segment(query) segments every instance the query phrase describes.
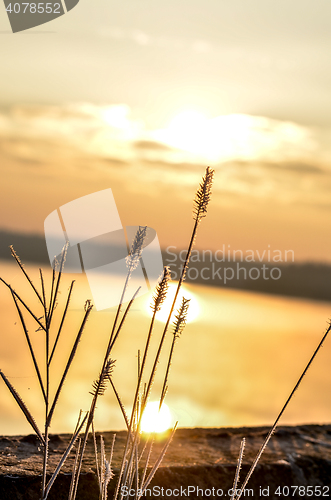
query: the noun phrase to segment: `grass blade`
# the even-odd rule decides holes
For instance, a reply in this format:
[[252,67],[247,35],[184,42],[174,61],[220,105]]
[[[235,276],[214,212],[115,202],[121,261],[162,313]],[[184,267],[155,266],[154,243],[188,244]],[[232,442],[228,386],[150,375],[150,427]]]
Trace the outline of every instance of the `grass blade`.
[[116,332],[115,336],[113,336],[113,331],[111,336],[111,340],[109,343],[107,350],[107,357],[109,357],[111,351],[114,345],[123,326],[129,311],[136,297],[139,292],[141,287],[139,287],[134,294],[129,303],[127,306],[119,326]]
[[42,330],[46,331],[46,329],[45,327],[22,299],[13,289],[10,284],[7,283],[4,279],[0,277],[0,281],[8,287],[9,289],[15,296],[25,308],[37,323]]
[[52,406],[47,417],[47,424],[50,425],[51,421],[58,399],[65,380],[71,364],[73,360],[77,350],[78,345],[88,318],[88,317],[93,307],[88,300],[85,306],[85,314],[74,344],[72,349],[67,363],[61,380],[58,387]]
[[69,493],[68,500],[72,500],[73,491],[75,483],[75,478],[76,474],[77,466],[78,459],[81,445],[81,438],[79,438],[78,443],[77,449],[75,457],[74,466],[73,464],[72,478],[71,480]]
[[54,311],[55,307],[61,279],[65,260],[69,243],[67,242],[64,246],[61,253],[61,261],[56,284],[55,288],[54,295],[53,294],[55,274],[53,271],[52,291],[51,294],[49,312],[47,320],[47,324],[50,325]]
[[236,494],[237,486],[239,481],[239,477],[242,464],[243,457],[245,445],[245,438],[243,438],[241,442],[241,443],[238,460],[236,471],[234,479],[233,488],[233,492],[231,496],[231,500],[233,500]]
[[145,464],[141,481],[141,484],[144,484],[147,471],[149,464],[151,453],[154,442],[155,437],[155,433],[153,433],[152,436],[151,440],[148,447],[148,451]]
[[239,500],[251,476],[254,471],[256,466],[266,447],[272,435],[275,431],[278,423],[285,410],[293,396],[296,391],[301,383],[304,377],[322,345],[325,340],[331,329],[331,322],[322,339],[315,350],[304,370],[298,380],[298,381],[289,396],[265,439],[246,477],[238,495],[237,494],[236,500]]
[[[111,350],[122,327],[126,317],[134,301],[134,300],[140,289],[140,286],[136,291],[129,303],[127,307],[124,315],[114,338],[113,339],[113,335],[115,330],[116,320],[119,314],[119,307],[117,310],[116,316],[110,337],[103,364],[101,371],[101,373],[104,372],[105,367],[109,357]],[[84,454],[88,437],[88,433],[93,419],[96,406],[97,402],[97,393],[93,397],[91,404],[90,409],[89,419],[87,423],[85,432],[78,466],[78,470],[77,474],[79,478],[81,468]],[[77,492],[78,484],[78,480],[75,486],[75,490],[73,496],[73,500],[75,500]],[[122,297],[123,297],[124,292],[123,290]]]
[[129,428],[129,421],[123,404],[113,382],[112,378],[110,376],[109,380],[114,392],[119,405],[124,419],[127,427],[128,430]]
[[72,292],[75,281],[72,281],[69,290],[65,308],[62,317],[60,325],[58,331],[48,363],[50,365],[61,333],[64,322],[68,309]]
[[27,328],[24,320],[22,312],[19,307],[17,300],[15,296],[12,291],[12,296],[18,312],[19,314],[20,319],[25,335],[33,362],[37,375],[42,392],[45,402],[46,404],[47,399],[42,379],[37,361],[34,352],[33,348]]
[[[193,214],[195,223],[192,232],[189,245],[176,291],[168,317],[164,327],[163,333],[159,345],[145,393],[145,397],[143,403],[140,418],[137,427],[138,431],[135,435],[135,440],[137,439],[142,416],[149,397],[154,380],[157,367],[166,335],[179,292],[182,284],[185,279],[186,272],[199,225],[202,219],[206,214],[211,195],[211,190],[213,179],[214,171],[208,167],[207,167],[205,175],[203,178],[195,197]],[[120,484],[122,480],[124,457],[123,460],[115,493],[114,497],[116,500],[119,490]],[[129,463],[127,471],[130,470],[133,458],[133,447],[130,454]],[[126,483],[127,475],[123,474],[123,482]],[[124,453],[125,458],[127,451],[127,444]]]
[[33,284],[32,280],[31,279],[25,270],[23,265],[19,257],[16,253],[12,245],[8,248],[10,248],[12,256],[13,256],[24,275],[31,286],[42,305],[44,306],[44,302],[42,298],[37,290]]
[[36,433],[43,445],[45,445],[45,441],[32,415],[28,409],[26,405],[18,393],[12,385],[8,379],[0,369],[0,374],[5,383],[9,389],[12,395],[21,409],[25,416],[27,420],[30,424]]
[[167,389],[167,383],[175,345],[177,339],[181,334],[186,324],[187,318],[188,310],[190,299],[185,299],[183,296],[182,303],[175,317],[176,321],[174,323],[173,339],[168,359],[168,362],[164,379],[164,381],[161,393],[159,409],[160,410],[166,395]]
[[60,461],[57,466],[52,476],[47,485],[45,493],[44,498],[43,500],[46,500],[48,496],[50,490],[55,480],[66,460],[71,451],[72,447],[73,447],[80,432],[87,419],[88,413],[87,413],[76,431],[73,435],[69,444],[67,448],[63,454]]
[[98,453],[97,446],[95,431],[94,426],[94,421],[92,421],[92,430],[94,449],[96,466],[96,470],[100,492],[101,495],[102,490],[101,477],[99,469]]
[[169,446],[175,434],[178,422],[176,422],[176,423],[173,430],[159,456],[145,482],[142,486],[141,489],[140,493],[138,498],[142,498],[141,497],[144,493],[147,487],[151,481],[156,471],[160,465]]

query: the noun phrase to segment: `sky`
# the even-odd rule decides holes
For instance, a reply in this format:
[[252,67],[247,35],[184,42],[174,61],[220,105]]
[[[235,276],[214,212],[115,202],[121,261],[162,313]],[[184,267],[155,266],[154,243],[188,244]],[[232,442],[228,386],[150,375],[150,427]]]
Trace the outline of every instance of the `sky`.
[[183,249],[187,243],[192,223],[192,198],[207,164],[216,170],[212,203],[197,240],[197,247],[216,250],[224,244],[241,250],[293,249],[297,261],[330,261],[331,202],[331,99],[330,90],[331,6],[329,1],[214,0],[140,1],[80,0],[79,4],[67,14],[47,24],[12,35],[5,10],[0,5],[0,53],[1,69],[0,90],[0,168],[1,174],[0,229],[43,234],[43,223],[49,213],[74,199],[102,189],[112,188],[123,225],[145,224],[156,229],[162,246],[174,245]]

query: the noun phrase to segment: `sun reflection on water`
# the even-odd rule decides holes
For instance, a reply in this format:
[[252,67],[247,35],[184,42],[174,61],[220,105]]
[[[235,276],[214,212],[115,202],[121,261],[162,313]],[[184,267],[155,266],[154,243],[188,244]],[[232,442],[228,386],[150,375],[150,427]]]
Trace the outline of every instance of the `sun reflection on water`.
[[[177,298],[176,303],[173,314],[172,313],[171,321],[174,322],[177,311],[181,304],[183,297],[190,300],[187,318],[187,323],[195,321],[198,317],[200,313],[200,306],[195,294],[188,290],[186,286],[182,286]],[[168,291],[165,301],[162,305],[161,310],[157,312],[156,319],[162,322],[166,322],[174,299],[177,287],[177,283],[170,283]],[[146,308],[151,317],[152,315],[152,310],[150,306],[152,300],[146,301]]]
[[142,417],[141,426],[141,430],[148,433],[153,432],[160,433],[164,432],[170,428],[172,424],[173,419],[169,407],[164,403],[159,411],[159,403],[160,402],[156,401],[148,403]]

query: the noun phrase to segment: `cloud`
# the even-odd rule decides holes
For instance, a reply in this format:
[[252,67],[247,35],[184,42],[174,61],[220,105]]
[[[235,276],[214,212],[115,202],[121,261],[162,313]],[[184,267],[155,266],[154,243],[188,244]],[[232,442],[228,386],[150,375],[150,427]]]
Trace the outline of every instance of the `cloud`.
[[143,164],[150,169],[152,168],[159,169],[163,172],[167,170],[169,171],[171,170],[173,175],[174,171],[183,173],[187,172],[188,173],[203,172],[207,165],[203,163],[199,164],[186,162],[182,162],[176,163],[159,160],[143,160]]
[[259,159],[274,161],[293,160],[298,157],[313,158],[318,145],[311,129],[292,122],[285,122],[264,117],[239,114],[224,115],[213,118],[207,118],[193,111],[186,111],[177,116],[166,129],[155,131],[154,135],[155,139],[162,141],[173,147],[184,150],[195,155],[209,160],[215,163],[232,159],[253,160]]
[[273,199],[278,202],[314,204],[318,206],[328,203],[331,184],[331,171],[329,162],[331,158],[331,130],[307,127],[294,123],[247,115],[227,115],[209,119],[192,114],[182,122],[180,117],[164,129],[154,130],[148,129],[142,121],[132,118],[130,108],[126,105],[93,105],[88,103],[58,106],[19,106],[0,113],[0,158],[2,171],[10,176],[14,171],[16,179],[28,172],[33,173],[37,181],[43,178],[79,179],[87,184],[94,179],[114,179],[128,186],[139,186],[147,191],[152,184],[156,190],[166,185],[179,190],[190,189],[208,164],[216,169],[214,192],[222,196],[247,196],[251,199]]
[[319,165],[315,164],[311,164],[295,162],[285,162],[281,164],[273,163],[275,164],[268,164],[268,169],[274,169],[278,171],[281,170],[301,175],[309,174],[318,175],[323,175],[327,173],[326,170]]
[[168,151],[174,149],[169,146],[156,141],[148,140],[139,140],[141,141],[137,141],[132,145],[139,150],[151,150],[164,151]]
[[116,41],[121,42],[130,42],[142,46],[150,46],[167,49],[180,49],[192,51],[198,54],[205,54],[211,51],[214,45],[209,41],[205,39],[200,39],[194,40],[191,36],[186,37],[158,35],[152,34],[140,29],[125,29],[114,25],[112,28],[102,29],[97,34],[103,38],[111,38]]
[[270,175],[274,174],[282,176],[285,172],[300,176],[307,174],[312,175],[323,175],[328,174],[327,170],[317,163],[313,164],[313,163],[308,164],[303,162],[295,161],[296,162],[286,161],[277,162],[263,161],[248,161],[240,160],[238,161],[233,161],[222,163],[219,167],[225,169],[235,167],[240,170],[242,175],[253,166],[257,169],[261,170],[265,175]]

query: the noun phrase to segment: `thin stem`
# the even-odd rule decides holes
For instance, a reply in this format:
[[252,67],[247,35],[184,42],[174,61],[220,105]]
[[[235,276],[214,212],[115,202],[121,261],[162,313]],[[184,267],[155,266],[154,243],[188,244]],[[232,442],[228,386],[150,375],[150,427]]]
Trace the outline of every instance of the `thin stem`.
[[144,401],[143,410],[145,406],[150,393],[151,387],[153,382],[154,376],[161,352],[165,337],[166,333],[168,329],[175,306],[180,289],[182,284],[184,280],[189,261],[197,230],[199,223],[198,218],[195,222],[185,260],[177,287],[175,295],[164,329],[155,360],[154,364],[149,381],[147,387],[146,393],[146,397]]
[[[42,483],[42,493],[41,500],[45,500],[46,477],[47,471],[48,451],[48,435],[49,427],[47,423],[47,412],[46,414],[45,433],[44,437],[45,443],[44,442],[43,462]],[[48,404],[46,404],[46,413],[48,410]]]
[[161,393],[159,409],[160,410],[164,400],[167,390],[167,385],[168,377],[172,359],[174,349],[176,340],[180,336],[183,331],[186,324],[189,304],[190,300],[183,297],[181,305],[177,312],[176,319],[174,322],[173,339],[169,355],[168,362],[164,379],[164,381]]
[[106,354],[109,358],[109,356],[114,345],[123,326],[127,316],[132,304],[140,290],[140,286],[136,291],[129,303],[125,311],[119,326],[113,339],[109,344],[107,350]]
[[63,454],[60,461],[57,466],[50,480],[47,485],[45,495],[43,499],[43,500],[47,500],[49,492],[56,478],[59,473],[69,454],[76,441],[77,438],[87,418],[87,413],[84,418],[74,433],[67,448]]
[[[140,417],[137,426],[134,443],[135,445],[140,428],[142,416],[146,406],[154,379],[156,370],[165,338],[172,315],[182,283],[185,279],[185,275],[188,265],[192,249],[195,239],[199,223],[201,219],[196,217],[189,245],[180,278],[177,286],[175,295],[163,332],[155,359],[147,387],[145,397],[142,405]],[[123,469],[124,466],[122,462],[119,478],[114,498],[116,499],[119,491],[120,483],[122,479]],[[128,470],[132,464],[134,445],[131,451]],[[123,479],[124,485],[127,478],[124,474]],[[127,451],[127,447],[125,448],[124,458]],[[121,495],[121,500],[124,495]]]
[[43,273],[41,268],[39,268],[40,277],[42,290],[43,301],[43,305],[46,306],[46,302],[45,285],[44,280]]
[[23,329],[29,348],[30,352],[36,372],[44,399],[45,403],[46,403],[47,398],[42,379],[37,361],[35,355],[33,348],[27,328],[24,320],[23,315],[18,305],[17,300],[15,296],[12,291],[12,296],[16,307],[20,317],[20,319]]
[[23,265],[15,251],[12,245],[10,247],[11,253],[21,270],[38,298],[42,305],[44,305],[44,303],[39,293],[33,284],[32,280],[31,279],[25,270]]
[[[187,253],[180,278],[177,287],[174,299],[165,325],[149,380],[141,407],[140,417],[137,423],[134,441],[131,450],[130,458],[128,462],[126,462],[126,457],[129,439],[127,439],[119,476],[114,497],[115,500],[116,500],[119,492],[120,484],[126,484],[129,471],[131,470],[134,450],[139,434],[142,415],[146,406],[154,379],[157,366],[160,356],[165,337],[171,318],[182,283],[185,279],[185,275],[195,238],[199,223],[206,214],[208,204],[210,200],[213,175],[214,172],[208,167],[202,182],[199,187],[194,202],[194,219],[195,221]],[[123,497],[123,493],[121,492],[121,500]],[[130,434],[130,428],[128,432]]]
[[143,248],[143,244],[146,237],[147,226],[139,226],[132,244],[130,253],[127,257],[126,260],[128,268],[126,278],[115,318],[113,325],[108,347],[109,350],[107,358],[109,356],[114,334],[124,298],[127,289],[128,283],[131,277],[132,273],[138,265],[141,254]]
[[99,485],[100,493],[101,494],[102,483],[101,482],[101,477],[99,469],[98,454],[96,438],[94,426],[94,422],[92,420],[92,431],[94,447],[95,456],[96,468],[97,476]]
[[127,427],[128,430],[130,425],[128,418],[126,414],[125,409],[119,395],[113,382],[111,377],[109,377],[109,380],[111,385],[114,392],[119,405],[124,419]]
[[159,408],[159,410],[160,410],[164,400],[167,390],[167,382],[170,368],[173,354],[175,343],[177,338],[174,334],[173,338],[169,356],[163,385],[161,393]]
[[[153,314],[150,325],[145,347],[141,369],[140,370],[134,398],[132,410],[130,420],[128,427],[128,432],[121,466],[120,473],[117,485],[117,489],[115,495],[115,499],[117,496],[120,483],[124,470],[125,461],[124,460],[128,451],[129,447],[129,443],[132,439],[132,430],[133,422],[136,411],[136,407],[141,384],[142,377],[146,361],[148,349],[150,344],[150,341],[155,320],[157,310],[155,307]],[[134,439],[132,445],[133,443],[133,447],[137,439]]]
[[66,304],[62,317],[60,325],[58,331],[48,363],[50,365],[56,348],[62,329],[64,322],[68,309],[72,292],[75,281],[72,281],[70,287],[67,299]]
[[36,433],[42,443],[44,444],[44,439],[32,415],[28,409],[21,397],[10,382],[3,372],[0,369],[0,375],[17,403],[24,414],[27,420],[30,424]]
[[77,466],[78,458],[81,445],[81,438],[79,438],[78,444],[76,452],[75,458],[72,475],[70,486],[69,495],[68,500],[71,500],[72,498],[73,490],[75,482],[75,478]]
[[147,455],[145,464],[141,481],[141,484],[144,484],[145,479],[149,463],[152,449],[155,438],[155,431],[152,435],[152,437],[149,436],[150,442]]
[[118,320],[121,310],[122,304],[128,284],[129,279],[130,277],[128,271],[126,278],[124,286],[122,292],[119,304],[117,310],[116,315],[114,320],[110,337],[106,353],[108,354],[108,358],[113,344],[113,340],[115,343],[115,339],[113,339]]
[[236,471],[234,479],[233,487],[232,489],[233,491],[231,496],[231,500],[234,500],[236,493],[237,486],[239,481],[240,471],[241,469],[244,452],[245,444],[245,438],[243,438],[241,442],[238,460]]
[[280,419],[296,391],[301,383],[309,368],[325,340],[331,329],[331,322],[325,333],[301,375],[277,417],[274,423],[264,441],[250,469],[244,481],[239,493],[236,498],[236,500],[239,500],[253,472],[259,460],[271,437],[275,430]]
[[47,326],[47,305],[46,301],[45,284],[42,270],[43,269],[39,268],[40,277],[42,290],[43,301],[43,305],[45,322],[46,328]]
[[178,422],[176,422],[171,434],[168,439],[164,447],[161,452],[159,457],[153,467],[147,479],[143,485],[141,485],[141,489],[140,489],[138,498],[141,498],[144,494],[147,487],[151,481],[156,471],[160,465],[172,440],[177,428]]
[[[66,252],[65,248],[62,252],[61,262],[60,269],[58,273],[58,275],[55,289],[54,293],[53,300],[51,299],[48,317],[48,323],[50,326],[55,307],[58,293],[61,279],[62,275],[63,267],[65,259],[66,253]],[[52,290],[53,288],[54,284],[54,280],[52,283]]]
[[50,423],[48,419],[49,399],[49,388],[50,384],[49,375],[50,375],[49,370],[49,326],[50,322],[47,320],[46,327],[46,350],[45,354],[46,374],[46,389],[45,412],[45,435],[44,440],[45,438],[44,450],[43,463],[42,486],[42,500],[45,498],[46,481],[47,473],[48,451],[48,441],[49,425]]
[[[50,410],[47,417],[48,425],[50,425],[55,408],[61,391],[68,372],[77,350],[77,348],[84,330],[87,320],[91,312],[93,306],[87,300],[85,312],[79,331],[77,335],[73,346],[68,360],[60,382],[55,396]],[[49,363],[46,368],[49,370]]]
[[[51,306],[52,308],[53,297],[54,289],[56,274],[55,268],[53,268],[52,275],[51,291],[50,294],[49,307],[48,309],[50,315]],[[47,320],[48,322],[48,318],[47,316]]]
[[0,281],[8,287],[9,289],[21,303],[33,318],[37,323],[42,330],[46,331],[46,329],[45,327],[35,315],[27,305],[22,299],[13,289],[10,284],[7,283],[4,279],[0,277]]
[[[98,397],[98,391],[96,390],[92,400],[90,409],[89,416],[86,427],[83,441],[80,456],[79,462],[77,470],[77,479],[73,496],[73,500],[75,500],[76,497],[79,479],[84,454],[88,437],[88,433],[93,419]],[[124,321],[140,289],[140,286],[133,296],[129,303],[127,307],[124,315],[116,333],[113,339],[114,327],[113,327],[104,359],[101,371],[100,373],[104,373],[105,368],[112,348],[124,323]],[[114,324],[117,320],[119,313],[119,311],[115,319]],[[124,291],[123,289],[122,297],[124,297]],[[126,287],[127,281],[125,285]]]

